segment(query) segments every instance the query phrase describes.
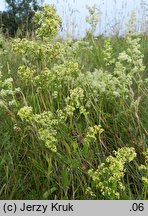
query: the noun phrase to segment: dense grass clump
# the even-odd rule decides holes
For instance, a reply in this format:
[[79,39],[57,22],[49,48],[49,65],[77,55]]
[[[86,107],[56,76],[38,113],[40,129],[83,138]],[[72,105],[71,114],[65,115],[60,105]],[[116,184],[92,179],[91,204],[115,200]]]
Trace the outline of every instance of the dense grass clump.
[[146,36],[138,36],[131,31],[123,38],[106,38],[100,37],[96,38],[89,32],[86,38],[74,41],[70,40],[60,40],[57,35],[61,22],[53,6],[45,6],[42,12],[36,13],[35,18],[38,27],[35,38],[27,39],[4,40],[3,36],[0,40],[0,119],[0,138],[1,142],[0,149],[0,199],[148,199],[148,153],[147,144],[148,112],[147,69],[148,41]]

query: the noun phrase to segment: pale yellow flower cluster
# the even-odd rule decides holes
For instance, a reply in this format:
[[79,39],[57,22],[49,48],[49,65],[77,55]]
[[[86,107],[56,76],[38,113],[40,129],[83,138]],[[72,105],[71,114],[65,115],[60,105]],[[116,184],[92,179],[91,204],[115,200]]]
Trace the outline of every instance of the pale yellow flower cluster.
[[105,199],[120,199],[120,196],[125,189],[123,178],[125,174],[126,171],[125,164],[131,162],[136,157],[136,153],[134,148],[124,147],[122,148],[121,148],[114,152],[115,156],[108,156],[105,161],[104,163],[101,163],[96,171],[92,170],[89,170],[89,174],[92,179],[93,183]]

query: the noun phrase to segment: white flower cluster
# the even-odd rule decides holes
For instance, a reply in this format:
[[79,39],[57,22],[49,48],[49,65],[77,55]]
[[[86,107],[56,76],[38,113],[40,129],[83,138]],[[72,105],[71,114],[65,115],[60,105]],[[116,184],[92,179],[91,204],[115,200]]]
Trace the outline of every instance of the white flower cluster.
[[3,80],[2,74],[0,71],[0,106],[2,107],[6,107],[4,108],[9,109],[11,107],[17,107],[18,103],[17,96],[16,98],[17,93],[20,93],[21,95],[21,89],[19,88],[15,88],[14,85],[14,81],[11,77],[4,79]]

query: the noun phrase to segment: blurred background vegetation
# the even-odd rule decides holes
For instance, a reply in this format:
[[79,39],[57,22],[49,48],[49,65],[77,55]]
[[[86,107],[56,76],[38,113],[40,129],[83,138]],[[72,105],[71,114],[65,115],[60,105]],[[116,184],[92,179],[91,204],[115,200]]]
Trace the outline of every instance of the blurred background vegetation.
[[2,33],[6,36],[15,37],[17,32],[20,32],[19,36],[23,36],[33,31],[34,27],[33,23],[33,19],[34,13],[38,10],[40,10],[40,4],[41,2],[37,0],[5,0],[7,7],[5,11],[0,11],[0,26]]

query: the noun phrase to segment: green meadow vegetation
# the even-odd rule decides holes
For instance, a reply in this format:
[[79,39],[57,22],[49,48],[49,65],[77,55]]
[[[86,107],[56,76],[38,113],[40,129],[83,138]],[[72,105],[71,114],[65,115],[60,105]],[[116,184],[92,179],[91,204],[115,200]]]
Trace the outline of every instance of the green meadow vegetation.
[[86,38],[74,40],[68,38],[63,40],[58,36],[61,20],[54,7],[45,5],[41,11],[35,13],[36,31],[34,37],[7,39],[1,33],[0,40],[0,199],[99,199],[120,199],[124,200],[131,199],[148,199],[148,140],[147,136],[148,122],[148,79],[147,75],[148,65],[148,35],[139,35],[133,31],[134,27],[133,16],[129,21],[127,34],[123,37],[116,36],[111,38],[99,36],[94,38],[93,34],[96,26],[97,20],[90,8],[90,16],[87,20],[91,24],[91,28],[87,33]]

